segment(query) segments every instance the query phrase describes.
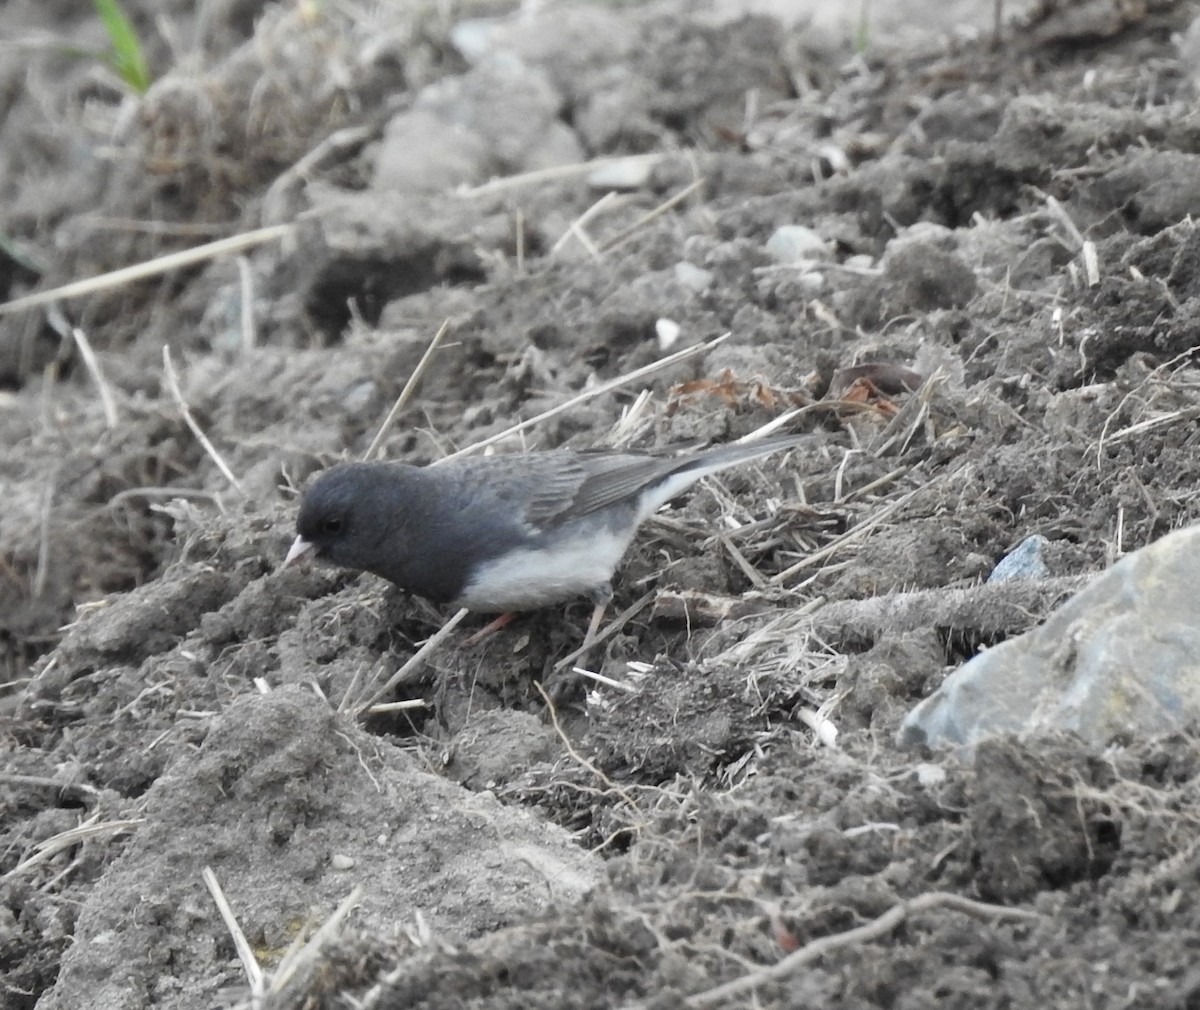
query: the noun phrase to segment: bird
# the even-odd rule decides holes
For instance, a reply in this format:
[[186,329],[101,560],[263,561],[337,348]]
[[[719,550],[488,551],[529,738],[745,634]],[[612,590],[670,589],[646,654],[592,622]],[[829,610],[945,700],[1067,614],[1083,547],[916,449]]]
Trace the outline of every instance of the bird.
[[502,615],[472,641],[519,613],[586,596],[595,605],[583,645],[592,641],[613,594],[611,580],[643,520],[705,476],[802,443],[812,435],[782,435],[673,455],[564,449],[470,457],[423,466],[384,461],[343,463],[323,471],[302,497],[296,521],[297,534],[281,567],[312,557],[349,569],[371,572],[420,597],[481,613]]

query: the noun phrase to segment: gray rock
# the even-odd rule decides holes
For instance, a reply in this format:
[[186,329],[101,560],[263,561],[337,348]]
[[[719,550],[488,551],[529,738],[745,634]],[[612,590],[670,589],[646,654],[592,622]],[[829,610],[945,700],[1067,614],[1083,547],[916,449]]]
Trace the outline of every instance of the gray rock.
[[446,123],[434,110],[413,108],[396,116],[389,122],[376,155],[373,189],[409,192],[433,192],[482,181],[487,177],[489,164],[487,143],[474,130],[461,124]]
[[993,733],[1068,731],[1101,746],[1121,734],[1154,735],[1178,729],[1200,718],[1200,622],[1196,618],[1196,601],[1200,593],[1200,528],[1183,528],[1124,558],[1052,614],[1040,627],[978,655],[954,672],[937,691],[908,714],[899,733],[903,745],[926,744],[937,747],[971,744]]
[[988,577],[987,582],[999,582],[1014,579],[1028,579],[1043,578],[1049,575],[1049,570],[1043,558],[1043,552],[1049,541],[1042,535],[1033,535],[1024,540],[998,563]]
[[389,123],[377,152],[373,188],[407,191],[434,191],[483,181],[488,177],[583,161],[584,153],[573,133],[558,117],[564,101],[544,72],[505,52],[488,56],[464,75],[445,78],[423,89],[412,108],[398,114]]

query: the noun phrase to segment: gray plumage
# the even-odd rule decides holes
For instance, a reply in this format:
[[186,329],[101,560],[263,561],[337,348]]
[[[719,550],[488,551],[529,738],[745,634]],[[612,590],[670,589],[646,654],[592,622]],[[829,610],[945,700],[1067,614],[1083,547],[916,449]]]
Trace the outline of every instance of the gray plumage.
[[322,474],[303,497],[297,523],[298,535],[286,562],[311,553],[344,567],[374,572],[406,590],[433,600],[491,613],[527,610],[585,594],[599,606],[611,597],[610,578],[643,520],[705,475],[796,445],[810,437],[790,435],[674,456],[570,450],[464,458],[446,464],[420,467],[396,463],[355,463],[336,466]]

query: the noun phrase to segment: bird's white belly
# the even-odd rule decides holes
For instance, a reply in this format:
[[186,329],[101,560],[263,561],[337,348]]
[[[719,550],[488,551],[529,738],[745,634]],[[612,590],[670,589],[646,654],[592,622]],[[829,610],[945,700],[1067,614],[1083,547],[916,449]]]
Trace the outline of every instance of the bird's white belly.
[[608,584],[631,539],[602,530],[589,537],[558,543],[548,549],[527,549],[516,551],[482,565],[457,599],[456,604],[478,612],[505,612],[535,609],[592,593]]

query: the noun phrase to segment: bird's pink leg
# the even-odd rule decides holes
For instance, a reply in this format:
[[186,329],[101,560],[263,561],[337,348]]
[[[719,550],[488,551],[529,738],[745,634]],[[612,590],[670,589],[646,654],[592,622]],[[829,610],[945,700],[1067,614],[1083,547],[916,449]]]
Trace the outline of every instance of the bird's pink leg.
[[508,624],[518,616],[516,613],[510,612],[499,615],[482,628],[467,638],[463,643],[464,647],[470,647],[488,637]]
[[607,604],[606,603],[596,603],[587,630],[583,644],[584,651],[589,648],[596,634],[605,614]]

